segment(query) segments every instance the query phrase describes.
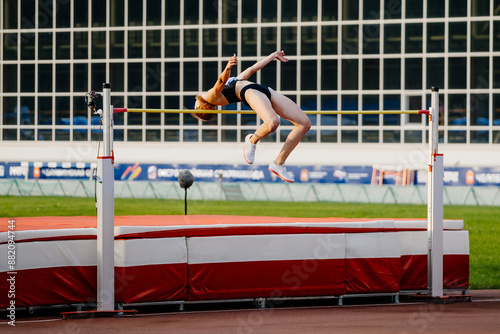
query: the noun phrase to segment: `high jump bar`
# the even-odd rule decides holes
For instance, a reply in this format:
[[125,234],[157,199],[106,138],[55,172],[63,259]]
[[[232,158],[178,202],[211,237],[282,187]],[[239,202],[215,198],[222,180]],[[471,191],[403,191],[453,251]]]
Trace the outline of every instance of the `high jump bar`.
[[[197,113],[220,114],[255,114],[254,110],[209,110],[165,109],[149,109],[127,108],[114,108],[113,111],[115,113],[132,112],[130,113]],[[305,114],[337,115],[338,114],[423,114],[428,115],[430,114],[429,110],[348,110],[334,111],[330,110],[328,111],[304,111]]]

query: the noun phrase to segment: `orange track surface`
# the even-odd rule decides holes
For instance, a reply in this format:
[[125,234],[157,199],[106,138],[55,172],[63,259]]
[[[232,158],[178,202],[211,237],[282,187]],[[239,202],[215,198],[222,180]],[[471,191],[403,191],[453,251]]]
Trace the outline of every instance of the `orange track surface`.
[[[378,219],[372,218],[339,218],[335,217],[325,218],[305,218],[283,217],[253,216],[210,215],[169,215],[165,216],[145,215],[139,216],[115,216],[115,226],[173,226],[231,224],[247,224],[309,222],[349,222],[372,221]],[[23,217],[15,218],[15,231],[33,230],[64,229],[69,228],[97,228],[97,218],[94,216],[86,216],[58,217],[51,216],[47,217]],[[8,229],[8,223],[0,224],[0,232],[6,232]],[[397,220],[409,220],[407,219],[394,219]],[[383,218],[385,220],[392,218]]]

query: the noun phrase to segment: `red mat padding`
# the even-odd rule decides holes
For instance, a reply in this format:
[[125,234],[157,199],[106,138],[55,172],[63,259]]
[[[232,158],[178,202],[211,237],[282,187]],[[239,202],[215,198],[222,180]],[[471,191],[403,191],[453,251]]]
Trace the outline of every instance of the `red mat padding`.
[[[192,300],[324,296],[375,293],[392,293],[404,290],[422,290],[427,288],[427,224],[425,219],[363,219],[220,216],[201,215],[193,216],[115,216],[115,284],[115,302],[130,303]],[[0,291],[9,291],[10,285],[8,278],[15,276],[15,307],[96,302],[96,275],[97,253],[96,240],[96,217],[34,217],[15,219],[15,266],[9,269],[6,262],[0,268]],[[469,249],[468,232],[463,230],[463,221],[444,221],[444,289],[467,289],[469,280]],[[7,254],[9,245],[7,222],[0,224],[0,253]],[[7,307],[12,300],[7,293],[0,295],[0,307]]]

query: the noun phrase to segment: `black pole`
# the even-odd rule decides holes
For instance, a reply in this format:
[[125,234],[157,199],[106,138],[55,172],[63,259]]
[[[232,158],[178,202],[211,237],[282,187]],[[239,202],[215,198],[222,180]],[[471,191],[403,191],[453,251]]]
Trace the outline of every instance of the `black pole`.
[[187,215],[187,188],[185,188],[185,215]]

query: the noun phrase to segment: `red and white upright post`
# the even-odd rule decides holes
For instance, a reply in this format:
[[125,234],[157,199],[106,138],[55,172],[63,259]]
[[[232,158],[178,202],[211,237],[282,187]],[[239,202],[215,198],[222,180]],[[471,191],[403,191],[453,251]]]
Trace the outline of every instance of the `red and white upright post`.
[[110,103],[110,83],[103,83],[103,110],[102,114],[103,136],[103,145],[102,152],[98,152],[97,161],[97,176],[98,180],[96,189],[97,201],[97,311],[114,311],[114,202],[114,165],[113,142],[113,110]]
[[438,153],[438,142],[439,138],[438,134],[439,114],[439,87],[432,87],[432,95],[429,119],[429,147],[428,186],[428,295],[435,297],[443,297],[443,182],[444,176],[443,155]]

